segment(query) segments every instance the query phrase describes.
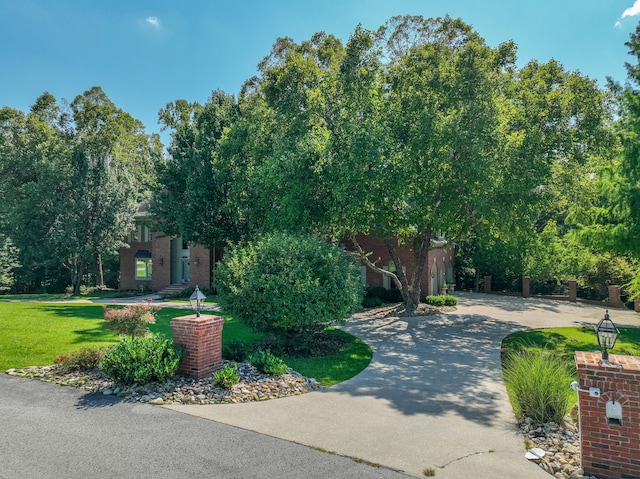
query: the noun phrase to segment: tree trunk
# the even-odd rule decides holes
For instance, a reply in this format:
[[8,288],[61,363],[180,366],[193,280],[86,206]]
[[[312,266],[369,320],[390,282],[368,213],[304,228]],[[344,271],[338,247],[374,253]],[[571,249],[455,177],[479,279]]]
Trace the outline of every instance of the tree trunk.
[[104,279],[103,264],[102,257],[100,253],[96,253],[96,259],[95,257],[96,265],[96,286],[101,289],[105,289]]

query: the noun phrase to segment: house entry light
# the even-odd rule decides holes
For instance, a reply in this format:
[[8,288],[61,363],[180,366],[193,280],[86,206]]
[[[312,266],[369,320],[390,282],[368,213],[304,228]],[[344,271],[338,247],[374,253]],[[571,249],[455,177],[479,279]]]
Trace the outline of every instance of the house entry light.
[[608,350],[613,348],[614,345],[619,334],[619,331],[611,320],[609,316],[608,310],[606,310],[605,315],[595,328],[599,346],[603,348],[602,361],[608,361],[609,357]]
[[199,289],[198,285],[196,285],[195,289],[189,299],[192,307],[196,312],[196,317],[199,317],[202,304],[206,298],[202,292]]

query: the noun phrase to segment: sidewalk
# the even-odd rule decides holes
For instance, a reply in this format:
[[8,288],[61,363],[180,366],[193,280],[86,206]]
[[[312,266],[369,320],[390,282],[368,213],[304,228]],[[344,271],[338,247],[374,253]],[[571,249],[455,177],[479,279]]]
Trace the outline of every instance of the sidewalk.
[[[306,395],[257,403],[206,406],[186,405],[165,406],[177,411],[379,464],[422,478],[425,468],[433,468],[440,479],[468,477],[481,478],[549,478],[547,474],[524,458],[524,443],[517,430],[502,379],[500,363],[500,345],[503,338],[515,331],[531,328],[578,325],[595,325],[604,314],[604,308],[578,304],[462,293],[457,311],[420,318],[369,319],[357,315],[343,328],[367,342],[374,351],[372,362],[366,370],[349,381]],[[611,310],[611,318],[618,325],[640,325],[640,314]]]

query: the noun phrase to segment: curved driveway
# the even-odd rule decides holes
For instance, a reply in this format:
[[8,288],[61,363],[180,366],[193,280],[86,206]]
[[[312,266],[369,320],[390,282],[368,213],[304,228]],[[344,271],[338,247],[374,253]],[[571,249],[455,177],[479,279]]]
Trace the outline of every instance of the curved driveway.
[[[549,478],[547,474],[524,458],[524,443],[517,431],[502,379],[500,363],[500,345],[503,337],[522,329],[575,325],[595,325],[603,316],[604,308],[589,305],[462,293],[456,311],[419,318],[377,318],[355,317],[343,328],[369,344],[374,352],[372,362],[366,370],[349,381],[306,395],[257,403],[230,405],[172,405],[167,408],[275,437],[359,458],[422,477],[425,468],[433,468],[438,478]],[[640,326],[640,316],[630,311],[611,310],[611,316],[616,324]]]

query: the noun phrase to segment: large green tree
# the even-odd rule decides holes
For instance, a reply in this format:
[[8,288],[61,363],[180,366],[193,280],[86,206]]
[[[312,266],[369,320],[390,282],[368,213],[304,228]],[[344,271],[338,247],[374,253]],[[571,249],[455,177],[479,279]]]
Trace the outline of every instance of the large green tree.
[[[411,311],[418,305],[421,289],[420,281],[429,249],[442,245],[441,235],[455,242],[484,222],[507,224],[531,220],[530,212],[540,196],[536,192],[549,181],[556,165],[580,164],[603,144],[607,111],[604,98],[594,82],[578,73],[567,72],[554,61],[544,64],[533,62],[518,70],[515,65],[515,46],[509,41],[493,49],[464,22],[449,18],[395,17],[374,33],[358,27],[344,47],[332,36],[321,33],[298,45],[289,39],[280,39],[260,66],[260,77],[251,80],[240,106],[250,105],[253,116],[265,118],[264,141],[227,158],[249,162],[249,172],[241,190],[250,197],[247,216],[260,216],[263,228],[316,231],[336,239],[349,238],[370,268],[392,277],[401,290],[406,308]],[[395,274],[381,269],[355,241],[359,232],[384,238],[397,269]],[[405,276],[397,245],[408,245],[414,253],[411,277]]]
[[229,191],[233,182],[224,163],[218,160],[217,150],[219,141],[230,126],[238,119],[238,107],[234,97],[217,89],[204,105],[179,100],[169,103],[160,112],[160,121],[165,129],[171,129],[172,140],[169,149],[170,159],[160,166],[151,209],[159,229],[167,234],[181,236],[188,242],[206,245],[212,249],[225,244],[230,240],[235,240],[242,235],[243,227],[237,207],[229,199]]
[[162,153],[159,137],[147,135],[141,122],[116,107],[98,86],[75,98],[68,108],[59,104],[48,92],[38,98],[28,114],[6,108],[2,110],[2,142],[0,146],[0,169],[2,189],[7,199],[7,209],[3,223],[7,235],[20,251],[20,260],[23,272],[33,268],[30,280],[32,288],[49,276],[47,268],[58,271],[61,266],[66,270],[75,294],[79,294],[80,286],[90,264],[97,263],[97,282],[101,284],[101,258],[107,254],[114,254],[123,245],[122,239],[132,227],[134,214],[139,203],[145,196],[154,177],[155,164]]
[[[617,128],[619,148],[614,150],[617,155],[614,159],[594,171],[593,182],[598,188],[598,197],[588,205],[583,205],[573,209],[567,221],[579,227],[578,237],[586,244],[595,249],[629,257],[635,260],[640,260],[640,23],[625,45],[629,48],[629,53],[634,59],[634,63],[626,63],[628,82],[623,86],[610,81],[610,89],[616,94],[619,106]],[[632,283],[630,289],[633,296],[640,297],[640,274]]]

